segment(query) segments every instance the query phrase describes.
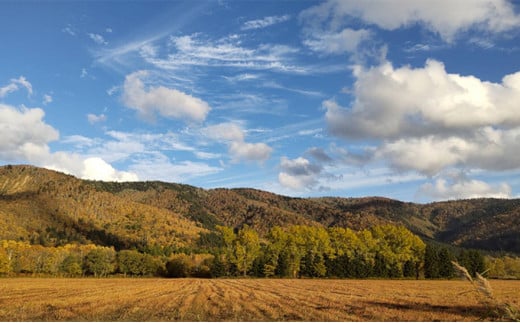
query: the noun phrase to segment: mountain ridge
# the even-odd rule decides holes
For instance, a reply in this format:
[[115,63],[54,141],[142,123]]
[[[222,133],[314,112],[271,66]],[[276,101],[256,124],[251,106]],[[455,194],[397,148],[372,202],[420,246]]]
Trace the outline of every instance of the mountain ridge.
[[214,232],[216,224],[239,228],[247,224],[263,235],[273,226],[306,225],[329,227],[342,226],[358,230],[377,224],[392,224],[403,225],[424,239],[458,246],[516,253],[520,253],[520,199],[491,199],[487,198],[436,202],[421,204],[400,201],[382,197],[345,198],[341,197],[324,197],[310,198],[290,197],[250,188],[227,188],[205,189],[183,184],[156,181],[138,182],[108,182],[84,180],[63,173],[28,165],[0,166],[0,228],[0,239],[21,240],[53,245],[74,241],[82,243],[93,242],[104,245],[113,245],[117,248],[168,248],[172,250],[194,249],[201,234]]

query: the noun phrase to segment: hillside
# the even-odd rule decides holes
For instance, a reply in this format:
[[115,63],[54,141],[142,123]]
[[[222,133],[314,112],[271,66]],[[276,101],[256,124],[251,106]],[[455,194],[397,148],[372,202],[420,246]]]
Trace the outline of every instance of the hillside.
[[91,183],[63,174],[30,166],[8,166],[0,168],[0,239],[22,240],[47,245],[58,245],[73,241],[82,243],[89,242],[104,245],[112,245],[119,249],[159,245],[180,248],[190,245],[198,238],[198,234],[205,230],[196,223],[186,219],[173,211],[119,197],[113,194],[97,190]]
[[58,245],[70,242],[92,242],[103,245],[113,245],[117,248],[168,248],[172,250],[194,247],[200,233],[213,231],[216,225],[239,227],[247,224],[262,234],[266,233],[273,225],[284,226],[295,224],[323,226],[343,226],[358,229],[385,223],[402,224],[424,238],[459,246],[520,253],[520,200],[478,199],[421,204],[407,203],[380,197],[354,198],[293,198],[253,189],[217,189],[207,190],[187,185],[158,182],[140,182],[118,183],[81,180],[65,174],[31,166],[2,166],[0,170],[0,239],[22,240],[51,245]]

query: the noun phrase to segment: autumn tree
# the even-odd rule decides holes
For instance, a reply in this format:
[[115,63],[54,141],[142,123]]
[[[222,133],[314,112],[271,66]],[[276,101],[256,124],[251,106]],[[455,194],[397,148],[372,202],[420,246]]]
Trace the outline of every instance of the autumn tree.
[[84,264],[86,272],[92,274],[97,277],[102,277],[112,273],[115,269],[116,253],[113,248],[99,247],[89,252],[85,257]]
[[2,275],[9,274],[11,270],[10,261],[10,260],[6,251],[2,248],[0,248],[0,275]]
[[260,245],[258,233],[254,230],[245,225],[238,233],[237,237],[234,242],[234,255],[233,262],[236,266],[239,272],[243,273],[244,276],[246,276],[248,271],[252,268],[253,263],[259,255],[260,249]]
[[257,232],[246,225],[238,231],[238,234],[235,234],[232,228],[220,226],[216,228],[221,232],[224,248],[223,246],[223,251],[229,263],[233,264],[237,271],[245,276],[246,276],[248,271],[252,268],[253,263],[260,252],[260,240]]
[[117,253],[117,260],[119,272],[123,273],[125,276],[129,274],[130,275],[140,275],[142,272],[142,258],[143,258],[142,254],[134,250],[122,250]]
[[175,278],[182,278],[190,276],[193,267],[190,260],[188,256],[184,254],[179,254],[181,255],[176,255],[171,258],[166,264],[166,268],[168,277]]
[[328,230],[330,240],[330,244],[333,254],[333,255],[327,258],[327,268],[329,275],[341,278],[350,277],[364,277],[367,276],[362,274],[368,272],[364,267],[362,259],[363,249],[362,242],[355,231],[348,228],[337,227],[333,227]]
[[263,268],[263,272],[264,276],[269,277],[273,276],[277,274],[283,276],[282,270],[280,269],[281,261],[280,257],[285,247],[287,239],[287,234],[280,226],[274,226],[268,233],[266,237],[269,242],[265,248],[265,256],[266,260]]
[[377,256],[379,266],[383,263],[381,270],[387,275],[391,277],[402,277],[404,264],[408,261],[415,262],[419,266],[422,261],[425,248],[424,242],[419,238],[403,226],[385,225],[380,225],[371,228],[372,236],[377,240],[378,245]]
[[70,254],[65,257],[60,265],[60,272],[65,274],[66,275],[71,277],[78,276],[82,275],[83,271],[82,272],[81,260],[79,256],[75,254]]
[[303,238],[304,243],[301,246],[302,249],[301,254],[303,255],[300,267],[302,275],[310,277],[324,277],[327,272],[327,268],[325,264],[325,259],[333,256],[333,249],[331,246],[330,239],[327,230],[321,227],[303,226],[294,226],[292,232],[292,233]]

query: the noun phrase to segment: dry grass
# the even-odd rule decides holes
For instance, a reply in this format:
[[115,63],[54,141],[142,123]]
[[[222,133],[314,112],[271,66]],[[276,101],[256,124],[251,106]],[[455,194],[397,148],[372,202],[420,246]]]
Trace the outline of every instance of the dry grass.
[[520,321],[520,314],[518,310],[518,307],[510,303],[504,302],[497,297],[496,297],[493,289],[488,279],[487,279],[477,272],[475,279],[471,276],[467,269],[456,262],[452,261],[455,269],[459,272],[460,276],[464,278],[470,282],[474,288],[473,291],[479,295],[481,303],[490,309],[495,311],[497,317],[509,321]]
[[[332,280],[246,279],[122,279],[116,278],[102,279],[6,278],[0,280],[0,321],[439,321],[462,321],[495,320],[494,313],[478,301],[478,296],[471,292],[461,296],[461,292],[468,289],[467,283],[462,281]],[[508,303],[519,305],[520,295],[520,281],[493,281],[495,296]]]

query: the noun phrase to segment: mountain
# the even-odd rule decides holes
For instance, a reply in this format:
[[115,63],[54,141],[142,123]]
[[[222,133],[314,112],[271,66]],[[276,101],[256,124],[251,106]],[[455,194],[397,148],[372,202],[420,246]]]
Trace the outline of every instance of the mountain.
[[377,224],[391,223],[404,225],[424,239],[465,247],[520,253],[520,199],[479,199],[439,202],[427,204],[407,203],[381,197],[351,198],[328,197],[318,198],[292,198],[254,189],[215,189],[207,190],[187,185],[154,181],[121,183],[82,180],[57,172],[26,165],[12,166],[0,166],[0,239],[22,240],[51,245],[57,245],[72,242],[112,245],[118,249],[133,248],[168,248],[173,251],[196,247],[200,235],[211,233],[217,224],[241,228],[245,223],[264,235],[271,227],[299,224],[322,226],[346,226],[357,230]]

